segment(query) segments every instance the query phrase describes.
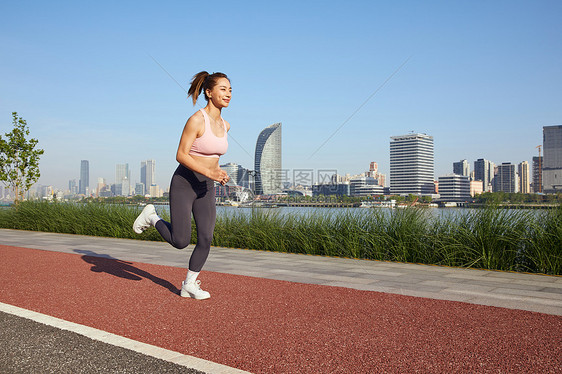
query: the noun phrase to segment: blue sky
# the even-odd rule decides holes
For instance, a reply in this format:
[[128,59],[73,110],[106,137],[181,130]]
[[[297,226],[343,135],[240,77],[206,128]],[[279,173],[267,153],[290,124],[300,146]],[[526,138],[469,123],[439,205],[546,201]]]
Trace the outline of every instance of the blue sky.
[[[192,75],[202,70],[228,73],[233,87],[233,100],[222,116],[231,123],[230,148],[220,163],[235,162],[252,169],[255,144],[260,130],[278,121],[283,123],[283,167],[287,169],[336,169],[340,174],[364,172],[372,160],[378,162],[381,172],[389,174],[389,136],[418,132],[434,136],[436,177],[452,172],[452,163],[462,159],[486,158],[496,163],[531,161],[542,141],[542,126],[562,123],[562,1],[366,1],[200,2],[186,1],[150,2],[136,1],[60,2],[20,1],[1,4],[0,43],[3,52],[0,61],[0,133],[11,130],[11,112],[17,111],[29,124],[45,153],[41,160],[41,183],[66,188],[69,179],[79,179],[80,160],[89,159],[91,187],[99,176],[114,184],[116,163],[129,163],[133,181],[140,181],[140,161],[156,159],[156,181],[165,188],[176,165],[175,152],[184,123],[195,110],[184,91],[155,63],[151,56],[186,90]],[[374,96],[342,127],[343,122],[374,92]],[[407,60],[381,89],[382,84]],[[333,137],[316,151],[335,132]]]

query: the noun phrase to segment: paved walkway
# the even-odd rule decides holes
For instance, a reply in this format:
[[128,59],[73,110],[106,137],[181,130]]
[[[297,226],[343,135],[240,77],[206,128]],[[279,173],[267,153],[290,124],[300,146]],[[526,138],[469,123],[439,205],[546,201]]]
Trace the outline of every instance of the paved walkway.
[[[443,267],[424,265],[347,259],[214,247],[203,270],[304,283],[344,287],[356,289],[463,302],[531,311],[562,316],[562,277],[542,275]],[[173,248],[166,243],[25,231],[0,229],[0,244],[86,255],[98,256],[145,263],[179,267],[186,267],[192,246],[180,251]]]
[[[28,300],[19,306],[38,305],[44,297],[43,314],[0,303],[0,341],[14,342],[0,347],[0,372],[61,371],[73,362],[84,362],[84,356],[93,367],[86,367],[80,372],[89,373],[101,368],[108,372],[179,372],[240,373],[239,369],[215,363],[212,355],[231,351],[231,358],[221,361],[233,366],[252,368],[251,359],[237,366],[238,359],[255,353],[257,348],[252,340],[247,353],[226,344],[243,331],[263,340],[262,354],[254,365],[258,372],[291,372],[283,363],[283,355],[300,353],[292,348],[282,350],[276,345],[289,343],[289,347],[297,346],[282,339],[311,339],[313,351],[323,349],[327,339],[333,343],[327,351],[335,357],[350,357],[348,353],[333,352],[334,346],[349,349],[360,356],[359,350],[368,342],[369,360],[357,358],[356,364],[372,361],[388,352],[406,355],[401,358],[373,363],[375,367],[404,362],[437,372],[445,372],[455,356],[457,372],[474,372],[479,363],[469,357],[484,357],[504,363],[507,354],[513,354],[511,361],[520,364],[520,353],[543,347],[528,357],[538,358],[543,368],[560,367],[561,320],[557,316],[562,316],[562,277],[322,257],[222,248],[213,248],[204,270],[218,273],[204,275],[223,295],[210,303],[190,303],[190,308],[202,307],[208,314],[205,320],[227,321],[224,317],[214,318],[211,313],[226,313],[235,325],[231,339],[227,338],[231,326],[222,326],[219,336],[206,336],[199,344],[210,342],[206,361],[186,354],[190,348],[181,339],[165,348],[167,342],[158,334],[152,338],[141,331],[130,340],[121,333],[119,312],[91,288],[108,282],[103,288],[118,292],[119,287],[126,287],[123,302],[126,307],[135,302],[147,309],[146,322],[136,322],[137,328],[148,324],[156,310],[155,331],[169,329],[164,312],[160,307],[166,303],[166,310],[178,308],[169,315],[183,311],[192,318],[199,316],[195,309],[189,313],[184,300],[170,299],[169,292],[178,290],[166,280],[181,278],[191,249],[178,251],[163,243],[0,229],[0,245],[22,248],[17,252],[6,247],[5,255],[4,278],[10,280],[11,268],[19,278],[10,284],[25,283],[21,291],[11,292],[13,301]],[[239,289],[228,293],[234,282],[248,282],[249,289],[255,289],[252,282],[231,278],[237,275],[295,282],[288,286],[260,281],[259,301],[250,308],[265,308],[251,314],[251,309],[244,309]],[[53,254],[35,252],[24,255],[25,248],[75,254],[80,268],[42,276],[40,269],[52,269]],[[130,281],[110,268],[116,263],[120,272],[128,267],[122,261],[175,267],[165,269],[130,267],[164,288],[141,282],[130,288]],[[359,295],[341,293],[342,288],[316,288],[312,285],[336,286],[359,290],[385,292],[388,296],[361,301]],[[82,310],[98,299],[101,305],[92,306],[94,317],[85,325],[69,322],[77,310]],[[264,370],[272,350],[266,344],[272,344],[279,357],[278,370]],[[58,306],[64,299],[77,306],[60,315],[63,320],[51,317],[60,311]],[[44,284],[46,290],[56,290],[57,281],[62,285],[60,293],[36,296],[37,285]],[[29,261],[43,263],[27,285],[30,276],[25,268]],[[352,322],[348,334],[335,329],[344,315]],[[90,264],[113,275],[104,278],[82,269]],[[287,323],[304,325],[286,329],[276,339],[270,326],[284,327]],[[312,335],[295,338],[292,334],[305,331],[308,325],[320,340],[313,340]],[[430,299],[467,302],[475,306],[444,304]],[[360,326],[374,310],[378,314],[373,323]],[[319,325],[316,316],[321,305],[327,306]],[[393,294],[422,297],[415,303]],[[247,319],[257,326],[251,331],[241,326]],[[338,310],[332,302],[345,300],[349,305]],[[66,285],[80,277],[88,277],[76,287]],[[429,349],[422,342],[428,339],[428,344],[438,344],[439,350]],[[505,313],[477,305],[508,308]],[[351,338],[355,341],[336,344],[336,339]],[[319,368],[319,362],[309,362],[308,368]],[[516,337],[514,342],[504,340],[505,334]],[[388,366],[389,371],[401,371],[397,366]],[[532,315],[518,310],[544,313]],[[7,371],[1,366],[10,359]],[[271,320],[259,322],[267,314]],[[366,308],[361,307],[362,302],[371,303]],[[188,331],[183,327],[176,327],[177,331]],[[532,359],[524,367],[533,367]],[[438,359],[442,366],[432,366]],[[92,262],[89,255],[101,260]],[[296,292],[304,294],[291,299]],[[358,312],[356,316],[348,314],[353,310]],[[404,346],[394,346],[403,340]]]

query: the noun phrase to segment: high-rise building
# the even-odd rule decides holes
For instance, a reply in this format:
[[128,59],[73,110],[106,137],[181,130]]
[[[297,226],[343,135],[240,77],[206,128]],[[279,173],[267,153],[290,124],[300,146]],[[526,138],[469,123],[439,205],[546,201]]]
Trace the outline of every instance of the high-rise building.
[[542,188],[542,170],[543,156],[538,157],[536,156],[532,159],[533,165],[532,170],[533,176],[532,187],[533,193],[542,193],[543,189]]
[[251,170],[242,167],[239,169],[238,176],[237,180],[238,178],[237,184],[240,186],[246,187],[252,191],[255,191],[255,173]]
[[144,184],[144,191],[148,193],[152,184],[155,184],[155,160],[149,159],[141,162],[141,168],[140,172],[141,178],[141,183]]
[[78,194],[78,187],[75,179],[71,180],[69,180],[69,184],[68,186],[70,194],[73,195]]
[[101,196],[101,193],[103,189],[106,185],[106,182],[104,178],[100,177],[98,177],[97,180],[96,194],[98,197]]
[[425,134],[411,134],[391,137],[390,150],[390,191],[394,194],[406,194],[429,195],[434,193],[434,152],[433,137]]
[[89,161],[87,160],[81,160],[80,175],[79,185],[79,189],[78,193],[80,194],[87,195],[89,191]]
[[135,193],[133,194],[143,196],[145,195],[145,185],[142,183],[136,183],[135,186]]
[[371,162],[370,165],[369,170],[366,174],[367,177],[371,177],[375,179],[376,180],[376,184],[383,187],[385,186],[386,176],[383,174],[378,172],[378,166],[377,162]]
[[163,195],[163,194],[159,186],[155,184],[151,184],[149,192],[150,196],[155,197],[162,197]]
[[120,184],[120,189],[117,189],[116,195],[126,196],[130,196],[131,190],[130,173],[128,164],[116,164],[116,174],[115,183],[118,187]]
[[474,180],[479,180],[483,182],[483,192],[491,192],[493,189],[493,182],[495,174],[495,164],[489,160],[483,159],[479,159],[474,162]]
[[553,126],[543,126],[543,143],[544,157],[542,166],[543,188],[545,193],[551,193],[562,192],[562,125],[557,125]]
[[39,197],[44,198],[48,198],[50,201],[52,198],[54,193],[54,189],[53,186],[41,185],[39,186],[38,187],[38,193]]
[[519,192],[527,194],[530,193],[530,177],[529,164],[527,161],[523,161],[518,165],[519,183]]
[[498,192],[500,191],[504,192],[513,193],[518,192],[518,180],[515,165],[508,162],[497,166],[497,172],[494,179],[494,192]]
[[468,161],[465,159],[458,162],[454,162],[453,165],[453,173],[457,175],[468,176],[470,176],[470,167]]
[[259,135],[256,143],[255,156],[255,195],[268,194],[274,194],[282,191],[282,148],[281,123],[276,123],[264,129]]
[[447,202],[463,202],[471,200],[471,186],[468,175],[466,176],[454,173],[444,176],[438,177],[439,184],[439,188],[440,200]]

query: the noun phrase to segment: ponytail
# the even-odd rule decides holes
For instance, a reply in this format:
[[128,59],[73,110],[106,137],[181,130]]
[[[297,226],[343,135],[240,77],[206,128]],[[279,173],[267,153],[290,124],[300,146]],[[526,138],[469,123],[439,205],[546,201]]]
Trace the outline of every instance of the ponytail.
[[192,78],[191,85],[188,91],[188,97],[191,96],[193,101],[193,105],[195,105],[197,101],[197,99],[203,89],[203,84],[209,75],[209,73],[205,71],[203,71],[198,73]]
[[216,73],[210,74],[206,71],[202,71],[193,76],[190,87],[188,91],[188,97],[191,96],[193,101],[193,105],[195,105],[197,101],[198,96],[203,92],[206,100],[208,101],[209,99],[206,93],[206,89],[212,89],[216,85],[219,78],[224,78],[228,79],[227,74],[220,73]]

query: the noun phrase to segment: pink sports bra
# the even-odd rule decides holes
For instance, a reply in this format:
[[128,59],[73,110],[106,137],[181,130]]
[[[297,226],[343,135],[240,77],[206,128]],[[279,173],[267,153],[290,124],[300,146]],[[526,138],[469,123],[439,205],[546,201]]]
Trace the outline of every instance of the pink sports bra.
[[226,125],[221,116],[225,132],[223,137],[217,137],[212,131],[210,125],[210,120],[208,115],[204,109],[200,109],[204,116],[205,130],[202,136],[195,139],[190,150],[189,154],[202,157],[213,157],[217,158],[226,153],[228,146]]

